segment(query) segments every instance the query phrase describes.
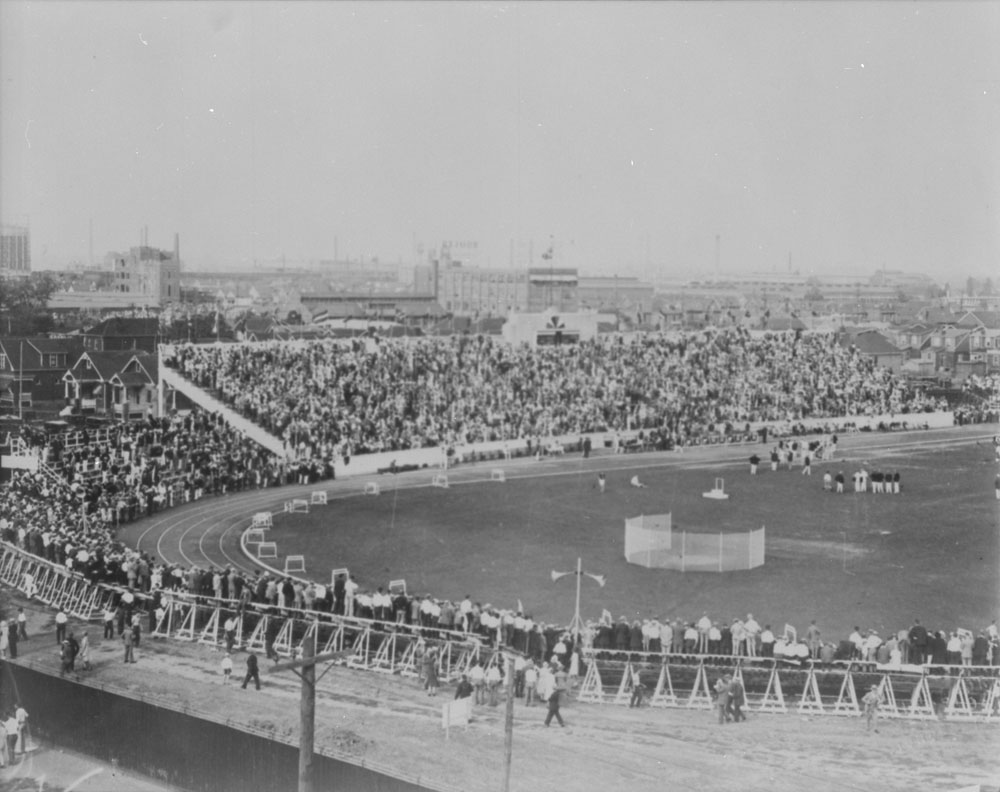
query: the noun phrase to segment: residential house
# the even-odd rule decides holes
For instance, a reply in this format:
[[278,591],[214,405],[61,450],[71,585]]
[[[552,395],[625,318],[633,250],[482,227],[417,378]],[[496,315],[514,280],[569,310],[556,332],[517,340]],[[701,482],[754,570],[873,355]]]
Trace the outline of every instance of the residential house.
[[155,318],[112,317],[102,321],[82,334],[84,348],[96,352],[129,350],[155,353],[160,337],[159,320]]
[[59,401],[63,397],[62,378],[71,356],[79,353],[81,345],[79,339],[66,339],[6,337],[0,339],[0,406],[17,408],[19,401],[21,406],[31,408],[36,402]]
[[156,355],[138,351],[116,350],[107,352],[84,351],[63,377],[65,399],[73,414],[96,415],[121,420],[140,419],[148,415],[157,416],[158,359]]
[[841,337],[840,341],[844,346],[853,345],[863,357],[870,359],[878,366],[889,369],[896,373],[900,373],[907,358],[906,352],[899,348],[880,332],[875,330],[861,330],[856,332],[847,331]]

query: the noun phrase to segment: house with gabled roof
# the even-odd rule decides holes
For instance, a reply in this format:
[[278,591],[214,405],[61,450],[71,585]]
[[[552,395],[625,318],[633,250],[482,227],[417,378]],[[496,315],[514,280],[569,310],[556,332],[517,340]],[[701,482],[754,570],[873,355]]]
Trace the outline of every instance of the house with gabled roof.
[[970,328],[982,327],[993,329],[1000,329],[1000,312],[983,310],[970,310],[960,317],[955,324],[957,327]]
[[63,377],[67,405],[74,414],[93,414],[123,420],[157,415],[157,402],[158,364],[156,355],[132,350],[101,351],[84,351]]
[[877,365],[899,373],[902,369],[907,357],[906,353],[890,341],[882,332],[875,330],[860,330],[856,331],[845,331],[840,338],[840,343],[845,346],[854,346],[862,356],[873,361]]
[[60,401],[63,395],[62,378],[71,356],[79,353],[81,345],[79,339],[62,338],[58,339],[23,337],[0,337],[0,406],[17,408],[19,400],[22,407],[32,407],[35,402]]
[[82,334],[84,348],[97,352],[131,350],[139,350],[155,354],[160,335],[158,318],[132,317],[111,317],[86,330]]

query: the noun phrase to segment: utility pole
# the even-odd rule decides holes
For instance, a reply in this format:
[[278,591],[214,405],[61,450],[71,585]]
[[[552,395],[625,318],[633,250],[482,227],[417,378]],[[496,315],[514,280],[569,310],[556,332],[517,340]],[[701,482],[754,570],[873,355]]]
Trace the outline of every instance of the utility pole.
[[514,655],[510,653],[505,653],[507,663],[505,684],[506,690],[504,759],[504,768],[502,792],[509,792],[512,757],[514,710]]
[[318,631],[314,630],[312,636],[302,641],[302,658],[272,665],[269,669],[268,673],[290,670],[302,679],[300,706],[300,740],[298,792],[315,792],[313,773],[314,737],[315,727],[315,694],[317,681],[315,673],[316,663],[338,660],[351,654],[349,650],[325,653],[320,655],[315,654]]

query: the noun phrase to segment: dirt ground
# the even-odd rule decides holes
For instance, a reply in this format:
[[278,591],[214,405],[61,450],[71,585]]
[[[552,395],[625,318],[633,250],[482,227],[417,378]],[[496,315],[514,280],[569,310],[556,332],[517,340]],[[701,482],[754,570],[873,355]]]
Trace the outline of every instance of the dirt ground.
[[[717,791],[766,789],[776,792],[843,790],[957,790],[977,783],[992,791],[1000,786],[1000,725],[881,720],[876,733],[867,733],[861,719],[751,713],[744,724],[719,726],[710,711],[642,709],[569,703],[563,708],[566,728],[543,726],[544,707],[528,707],[516,702],[511,787],[512,792],[535,792],[548,789],[607,790],[623,784],[632,792],[670,788]],[[427,697],[414,680],[333,666],[320,682],[316,713],[316,747],[321,752],[401,773],[434,789],[494,792],[502,788],[504,742],[503,707],[477,707],[469,727],[452,729],[447,739],[441,725],[441,705],[452,698],[455,689],[443,686],[437,698]],[[217,717],[220,712],[237,723],[293,740],[298,732],[300,682],[291,672],[268,673],[268,662],[262,663],[262,691],[240,689],[245,654],[235,655],[236,681],[225,686],[218,669],[221,653],[211,647],[143,639],[135,665],[124,665],[118,642],[101,643],[97,626],[89,625],[95,665],[79,682],[115,687]],[[19,661],[59,672],[51,615],[29,604],[32,639],[21,644]]]

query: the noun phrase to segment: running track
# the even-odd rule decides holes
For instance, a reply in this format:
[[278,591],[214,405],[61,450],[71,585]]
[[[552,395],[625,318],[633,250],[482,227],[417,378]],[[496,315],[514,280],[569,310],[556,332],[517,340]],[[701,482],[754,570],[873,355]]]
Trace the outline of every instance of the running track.
[[[253,514],[261,511],[280,512],[285,501],[295,498],[308,498],[313,491],[325,490],[331,505],[339,498],[361,496],[366,481],[379,479],[374,475],[251,491],[221,496],[213,496],[141,519],[118,530],[122,542],[173,565],[205,567],[232,567],[254,574],[260,567],[243,552],[239,538],[249,526]],[[546,458],[539,462],[529,457],[458,466],[448,471],[450,486],[488,481],[491,468],[502,467],[508,479],[535,476],[576,475],[601,471],[625,471],[667,467],[718,469],[744,464],[752,452],[766,458],[771,443],[695,447],[684,451],[635,453],[616,456],[601,452],[585,461],[580,454]],[[996,433],[995,425],[983,424],[966,427],[893,433],[859,433],[840,437],[836,460],[864,460],[873,455],[944,448],[981,443],[989,444]],[[429,468],[397,475],[395,483],[398,489],[428,486],[436,470]]]

